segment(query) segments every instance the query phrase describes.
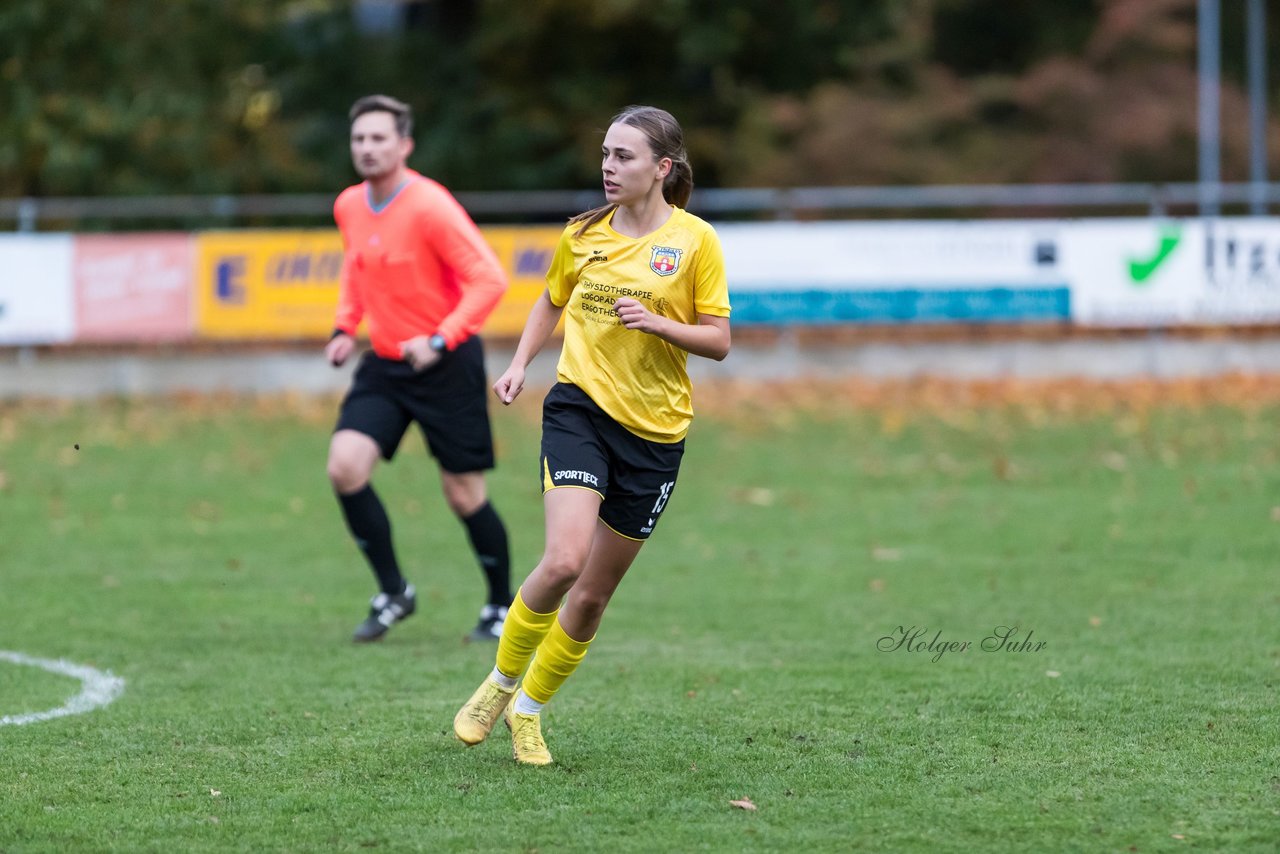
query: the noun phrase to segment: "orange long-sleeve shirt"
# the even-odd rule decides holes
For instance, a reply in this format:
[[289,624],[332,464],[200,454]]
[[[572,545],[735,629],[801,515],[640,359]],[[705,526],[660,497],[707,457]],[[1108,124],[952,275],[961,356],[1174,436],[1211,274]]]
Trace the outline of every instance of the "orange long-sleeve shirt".
[[451,350],[477,332],[507,289],[507,278],[496,256],[466,212],[442,185],[410,169],[408,181],[377,210],[372,206],[366,182],[352,186],[341,192],[334,205],[334,217],[344,240],[344,260],[335,327],[354,336],[362,319],[366,322],[373,350],[384,358],[401,359],[400,342],[421,335],[441,334]]

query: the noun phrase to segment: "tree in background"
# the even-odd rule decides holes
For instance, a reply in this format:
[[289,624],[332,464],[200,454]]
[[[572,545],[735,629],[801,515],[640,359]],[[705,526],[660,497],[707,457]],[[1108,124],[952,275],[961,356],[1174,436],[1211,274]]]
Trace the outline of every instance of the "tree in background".
[[[357,0],[7,0],[0,8],[0,196],[333,191],[353,178],[345,146],[347,106],[360,95],[379,90],[411,102],[418,114],[416,166],[457,190],[585,187],[598,183],[598,145],[609,116],[628,103],[657,103],[681,118],[702,186],[740,186],[1068,181],[1193,180],[1196,171],[1195,0],[1058,0],[1054,3],[1010,3],[1005,0],[744,0],[728,5],[679,0],[432,0],[379,6]],[[1245,177],[1246,129],[1237,7],[1224,3],[1224,176]],[[1280,16],[1271,16],[1271,32],[1280,37]]]
[[119,0],[5,0],[0,15],[0,195],[250,192],[298,187],[324,178],[316,164],[298,159],[293,138],[300,130],[296,123],[282,121],[280,92],[271,85],[272,57],[282,54],[288,34],[287,19],[277,6],[244,0],[187,0],[181,3],[154,3]]
[[[894,36],[861,55],[858,73],[846,79],[821,81],[801,96],[781,96],[754,101],[734,131],[732,146],[751,167],[741,182],[749,185],[1188,181],[1196,178],[1197,104],[1195,0],[1060,0],[1054,3],[1009,3],[1002,0],[907,0],[899,6]],[[1241,88],[1243,35],[1238,4],[1224,4],[1224,69],[1227,75],[1222,95],[1223,175],[1228,181],[1247,177],[1247,105]],[[1280,37],[1273,15],[1271,33]]]
[[[414,165],[461,189],[518,189],[579,187],[598,183],[598,149],[608,118],[627,104],[652,103],[674,112],[685,127],[700,184],[723,185],[736,181],[741,167],[726,146],[740,115],[758,98],[806,92],[816,81],[848,74],[860,49],[888,36],[890,0],[847,2],[800,0],[740,0],[732,5],[675,0],[525,0],[519,4],[494,2],[431,2],[410,6],[412,25],[404,31],[364,37],[362,48],[335,59],[341,65],[318,70],[325,77],[308,85],[307,104],[328,93],[341,95],[327,108],[332,113],[361,93],[383,85],[414,106],[419,118]],[[381,54],[384,66],[394,64],[399,74],[369,79],[370,53]],[[308,67],[315,69],[331,51],[316,51]]]

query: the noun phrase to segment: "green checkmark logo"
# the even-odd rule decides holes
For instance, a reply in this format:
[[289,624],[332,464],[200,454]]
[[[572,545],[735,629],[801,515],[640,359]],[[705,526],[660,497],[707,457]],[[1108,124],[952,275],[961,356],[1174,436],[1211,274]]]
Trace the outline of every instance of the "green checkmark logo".
[[1164,263],[1174,251],[1181,241],[1182,231],[1180,224],[1169,224],[1161,227],[1159,234],[1159,242],[1153,254],[1146,258],[1128,258],[1129,271],[1134,286],[1145,286],[1149,280]]

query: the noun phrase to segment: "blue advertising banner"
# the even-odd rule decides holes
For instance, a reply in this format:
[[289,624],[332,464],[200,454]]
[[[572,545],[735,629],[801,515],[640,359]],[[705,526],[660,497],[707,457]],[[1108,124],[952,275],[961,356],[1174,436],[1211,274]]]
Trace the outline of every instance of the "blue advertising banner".
[[731,294],[734,323],[757,324],[879,324],[965,322],[988,323],[1045,322],[1070,319],[1070,289],[1064,284],[1056,287],[1002,287],[955,289],[896,288],[833,290],[735,290]]

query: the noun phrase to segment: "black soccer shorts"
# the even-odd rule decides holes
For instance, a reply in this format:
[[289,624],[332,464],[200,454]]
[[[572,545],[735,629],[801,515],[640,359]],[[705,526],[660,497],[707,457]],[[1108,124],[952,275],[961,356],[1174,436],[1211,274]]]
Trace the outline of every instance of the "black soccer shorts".
[[428,448],[443,470],[452,473],[464,473],[494,468],[494,452],[488,410],[488,385],[485,373],[483,345],[474,335],[452,351],[445,351],[434,365],[418,373],[406,361],[386,359],[369,350],[362,358],[350,388],[343,401],[335,430],[352,429],[375,439],[385,460],[392,459],[410,423],[418,423]]
[[572,384],[556,383],[544,399],[540,478],[544,491],[561,487],[589,488],[603,497],[599,517],[609,528],[625,538],[642,541],[650,536],[665,508],[674,488],[684,450],[684,439],[674,443],[653,442],[633,434],[603,411],[584,391]]

